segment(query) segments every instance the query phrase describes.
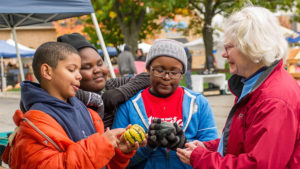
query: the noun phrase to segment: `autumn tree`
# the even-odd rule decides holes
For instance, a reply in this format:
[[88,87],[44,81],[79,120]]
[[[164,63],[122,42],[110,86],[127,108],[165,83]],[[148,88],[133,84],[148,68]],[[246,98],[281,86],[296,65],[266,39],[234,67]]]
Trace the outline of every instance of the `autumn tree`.
[[213,68],[214,57],[213,56],[213,32],[214,30],[212,26],[212,20],[215,15],[220,14],[224,16],[228,15],[233,11],[238,9],[246,5],[251,5],[251,4],[260,6],[268,8],[272,11],[279,10],[290,10],[297,5],[300,6],[300,2],[299,1],[296,3],[297,0],[284,0],[280,1],[268,0],[214,0],[187,0],[191,8],[196,11],[196,15],[192,19],[189,26],[190,30],[195,34],[202,33],[205,47],[206,62],[205,65],[207,69]]
[[[93,0],[92,3],[96,12],[96,16],[99,21],[101,30],[104,36],[105,42],[114,46],[117,46],[124,43],[129,44],[132,48],[132,52],[136,50],[139,41],[146,38],[148,35],[152,35],[157,33],[161,30],[163,26],[159,20],[162,16],[170,17],[174,16],[173,12],[176,8],[185,7],[187,0],[166,0],[162,1],[152,0]],[[96,43],[96,35],[94,31],[92,26],[87,26],[85,30],[91,37],[91,42]],[[86,21],[89,25],[91,23],[91,19],[87,19]]]

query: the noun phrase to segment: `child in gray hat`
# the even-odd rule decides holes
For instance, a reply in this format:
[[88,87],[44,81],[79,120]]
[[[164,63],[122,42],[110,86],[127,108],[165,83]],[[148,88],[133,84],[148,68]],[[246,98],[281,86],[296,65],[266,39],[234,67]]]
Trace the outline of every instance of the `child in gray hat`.
[[[187,57],[182,43],[168,39],[159,39],[154,42],[148,54],[146,61],[146,67],[147,71],[150,76],[151,86],[141,91],[119,107],[116,114],[112,128],[116,128],[125,127],[129,124],[140,124],[148,133],[148,146],[138,149],[136,154],[131,160],[129,167],[134,168],[156,169],[169,168],[187,169],[192,167],[181,162],[176,154],[176,148],[183,148],[186,142],[195,140],[204,141],[212,140],[218,137],[216,125],[211,108],[207,100],[201,94],[179,86],[181,80],[187,68]],[[153,136],[153,133],[162,133],[161,126],[167,123],[173,125],[176,130],[171,130],[176,139],[171,139],[171,133],[163,135]]]

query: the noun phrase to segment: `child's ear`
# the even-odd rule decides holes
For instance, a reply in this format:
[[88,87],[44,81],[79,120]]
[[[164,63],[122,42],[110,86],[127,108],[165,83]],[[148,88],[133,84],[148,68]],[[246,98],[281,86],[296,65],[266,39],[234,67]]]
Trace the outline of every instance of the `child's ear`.
[[47,80],[51,80],[52,79],[53,71],[52,67],[47,64],[42,64],[41,67],[41,76]]

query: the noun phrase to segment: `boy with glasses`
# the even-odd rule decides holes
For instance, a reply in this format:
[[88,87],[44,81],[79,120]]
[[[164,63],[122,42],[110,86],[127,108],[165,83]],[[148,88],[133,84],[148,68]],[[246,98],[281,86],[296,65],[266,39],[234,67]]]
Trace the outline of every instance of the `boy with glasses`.
[[182,43],[168,39],[161,39],[155,41],[150,50],[147,56],[146,65],[146,69],[150,76],[151,86],[141,91],[136,95],[120,106],[117,111],[112,128],[116,128],[125,127],[129,124],[138,124],[144,127],[144,130],[153,129],[152,125],[166,122],[173,123],[176,128],[178,140],[173,142],[170,139],[168,144],[162,144],[162,140],[153,138],[148,130],[148,145],[143,148],[139,148],[136,154],[130,161],[129,168],[139,168],[152,169],[171,168],[186,169],[191,167],[181,162],[176,154],[176,148],[184,148],[186,141],[192,141],[197,140],[201,141],[214,139],[218,137],[216,125],[209,103],[200,93],[196,93],[188,89],[179,86],[181,80],[187,68],[187,57]]

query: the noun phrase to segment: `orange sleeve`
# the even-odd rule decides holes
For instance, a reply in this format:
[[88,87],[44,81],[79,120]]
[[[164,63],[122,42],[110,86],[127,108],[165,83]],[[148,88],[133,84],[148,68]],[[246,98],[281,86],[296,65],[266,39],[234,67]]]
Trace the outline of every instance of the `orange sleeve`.
[[[20,166],[26,168],[50,168],[48,169],[57,168],[102,168],[108,164],[115,154],[113,147],[103,135],[96,133],[87,138],[77,142],[68,146],[64,152],[60,152],[52,146],[45,146],[44,143],[38,143],[35,139],[27,138],[17,139],[12,154],[11,168],[20,168]],[[47,144],[52,144],[48,142]]]
[[128,154],[124,154],[120,149],[116,148],[115,151],[115,155],[110,162],[108,166],[110,167],[108,168],[115,169],[125,169],[129,163],[130,159],[134,156],[136,152],[135,150],[132,152]]
[[[15,138],[11,153],[11,168],[50,168],[48,169],[57,168],[102,168],[107,165],[114,156],[115,152],[113,145],[109,141],[103,134],[103,130],[92,135],[75,143],[70,140],[60,125],[52,118],[48,115],[39,111],[30,111],[25,114],[31,115],[30,120],[34,124],[58,145],[62,152],[61,152],[48,140],[33,128],[28,122],[24,121],[15,124],[20,124],[19,130]],[[100,126],[103,125],[102,121],[99,121]],[[19,118],[20,121],[23,118]]]

